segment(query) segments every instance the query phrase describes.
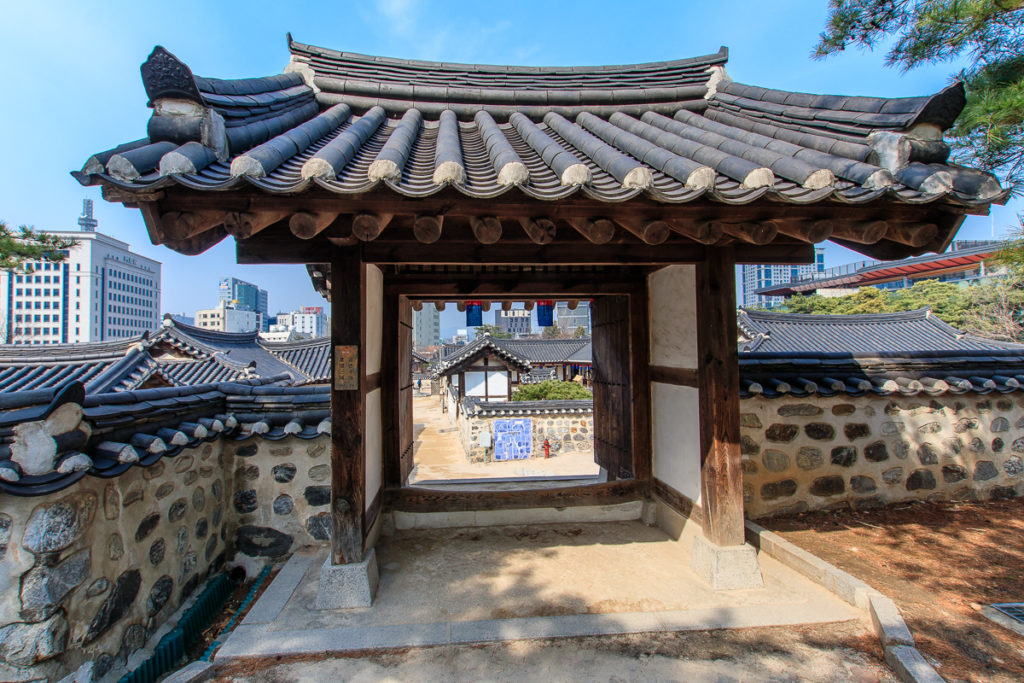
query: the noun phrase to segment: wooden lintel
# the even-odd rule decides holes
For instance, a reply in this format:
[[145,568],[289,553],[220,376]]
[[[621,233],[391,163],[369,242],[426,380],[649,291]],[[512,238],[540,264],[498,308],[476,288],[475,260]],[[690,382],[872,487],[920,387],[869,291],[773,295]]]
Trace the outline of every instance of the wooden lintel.
[[355,215],[352,220],[352,234],[358,239],[362,241],[371,241],[377,239],[393,218],[393,214],[387,213],[376,214],[363,212]]
[[639,499],[643,496],[644,483],[632,479],[601,484],[548,489],[498,491],[463,491],[443,490],[409,487],[385,491],[385,502],[391,509],[408,512],[420,512],[518,509],[538,507],[561,507],[616,504]]
[[680,386],[685,386],[694,388],[698,387],[698,371],[695,369],[675,368],[664,366],[650,365],[650,381],[655,382]]
[[723,232],[721,221],[693,220],[667,220],[666,222],[669,228],[676,233],[705,245],[713,244],[717,242],[722,238]]
[[237,239],[247,239],[288,216],[288,212],[278,211],[263,211],[261,212],[229,212],[224,218],[225,229]]
[[596,219],[582,218],[571,218],[566,220],[572,228],[578,232],[592,244],[601,245],[606,244],[611,241],[615,234],[615,225],[612,221],[601,218]]
[[470,216],[469,223],[472,231],[478,242],[485,245],[490,245],[499,241],[502,234],[502,226],[501,222],[497,217],[491,216],[480,217]]
[[289,221],[289,227],[292,234],[301,239],[306,240],[314,238],[330,226],[339,215],[337,212],[319,212],[315,213],[303,211],[293,213]]
[[728,235],[746,243],[761,246],[771,243],[779,233],[778,221],[773,220],[766,221],[735,223],[722,223],[722,230]]
[[866,245],[875,244],[885,237],[888,227],[887,221],[877,220],[858,224],[846,223],[839,221],[833,222],[832,236],[848,241]]
[[554,222],[548,219],[540,218],[523,217],[518,220],[531,241],[539,245],[544,245],[553,242],[556,235],[556,227]]
[[420,215],[415,217],[413,224],[413,233],[418,241],[425,244],[432,244],[440,239],[442,232],[444,215]]
[[635,236],[646,244],[651,245],[656,245],[664,243],[668,238],[671,231],[668,224],[662,220],[654,220],[646,221],[619,217],[615,222],[627,231]]

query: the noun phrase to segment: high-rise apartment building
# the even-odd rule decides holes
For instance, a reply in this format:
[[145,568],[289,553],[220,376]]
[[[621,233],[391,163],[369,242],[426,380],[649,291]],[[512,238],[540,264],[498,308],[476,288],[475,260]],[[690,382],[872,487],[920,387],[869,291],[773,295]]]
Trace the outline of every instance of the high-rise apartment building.
[[268,292],[251,283],[233,277],[229,277],[220,281],[219,288],[219,301],[237,310],[254,311],[261,314],[259,330],[267,331],[269,324],[269,318],[268,305],[269,301]]
[[25,344],[51,344],[102,341],[131,337],[160,328],[161,263],[130,251],[130,245],[95,231],[98,223],[93,216],[91,200],[85,200],[82,215],[79,219],[80,231],[46,231],[63,238],[75,239],[77,245],[66,251],[66,258],[62,263],[27,262],[21,271],[0,273],[0,309],[4,313],[0,323],[0,334],[4,343]]
[[283,330],[291,330],[308,337],[319,337],[327,335],[327,319],[322,306],[310,306],[288,313],[279,313],[276,318],[275,325]]
[[567,302],[558,302],[555,311],[555,316],[556,322],[561,332],[565,334],[574,335],[581,326],[585,332],[585,336],[591,336],[591,328],[590,307],[588,301],[579,301],[574,309],[570,309]]
[[495,326],[503,333],[508,333],[518,338],[532,333],[532,311],[521,309],[517,309],[503,310],[499,308],[495,313]]
[[441,344],[440,325],[440,313],[432,303],[424,303],[420,311],[413,309],[413,330],[412,335],[414,347],[419,347],[423,348],[435,345]]
[[756,293],[757,289],[808,277],[817,273],[823,273],[825,269],[824,262],[824,247],[815,247],[815,263],[799,265],[778,265],[752,264],[742,266],[743,297],[742,302],[743,307],[756,307],[771,308],[780,304],[784,301],[784,296],[768,296]]

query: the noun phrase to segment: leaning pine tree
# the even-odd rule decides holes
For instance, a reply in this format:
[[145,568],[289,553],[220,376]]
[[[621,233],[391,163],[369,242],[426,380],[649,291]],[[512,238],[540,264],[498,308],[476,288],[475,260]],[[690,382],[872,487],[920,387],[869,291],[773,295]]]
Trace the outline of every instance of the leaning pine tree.
[[74,240],[62,238],[50,234],[37,232],[30,227],[22,226],[15,230],[10,229],[5,222],[0,221],[0,270],[13,271],[23,270],[27,261],[39,261],[60,262],[66,258],[66,251],[75,245]]

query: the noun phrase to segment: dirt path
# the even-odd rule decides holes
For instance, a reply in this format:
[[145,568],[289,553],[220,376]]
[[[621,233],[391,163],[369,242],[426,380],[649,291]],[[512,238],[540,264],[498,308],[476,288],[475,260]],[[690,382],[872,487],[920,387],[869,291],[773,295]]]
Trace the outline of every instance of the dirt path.
[[771,628],[515,642],[480,646],[442,647],[348,658],[320,658],[312,660],[247,661],[220,672],[214,680],[241,683],[283,683],[315,681],[606,681],[620,683],[627,681],[795,681],[875,683],[897,681],[881,661],[876,639],[855,621],[810,627]]
[[450,423],[447,415],[442,412],[440,398],[436,396],[414,396],[413,413],[417,431],[414,454],[415,467],[410,477],[410,484],[434,480],[555,476],[574,476],[587,477],[597,475],[600,469],[594,462],[592,452],[573,452],[546,459],[542,457],[525,460],[482,463],[470,463],[461,445],[456,427]]
[[1024,602],[1024,499],[978,503],[915,503],[878,510],[859,512],[844,511],[812,513],[760,522],[794,543],[862,579],[896,600],[915,637],[920,651],[940,664],[939,673],[949,680],[1012,682],[1024,681],[1024,637],[993,623],[979,612],[980,607],[995,602]]

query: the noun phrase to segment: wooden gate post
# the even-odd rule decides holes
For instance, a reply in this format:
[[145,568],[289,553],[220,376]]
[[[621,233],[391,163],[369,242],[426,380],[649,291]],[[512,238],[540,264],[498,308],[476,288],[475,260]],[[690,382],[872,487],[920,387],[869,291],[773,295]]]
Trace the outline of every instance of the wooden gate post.
[[708,247],[706,259],[697,266],[696,297],[700,436],[703,531],[706,538],[717,546],[743,545],[744,529],[739,422],[739,384],[735,280],[735,255],[732,247]]
[[333,248],[331,263],[331,297],[332,375],[331,410],[332,421],[331,440],[332,444],[331,457],[332,476],[331,507],[332,529],[331,561],[334,565],[362,562],[364,553],[365,465],[365,394],[366,266],[362,262],[358,250]]

